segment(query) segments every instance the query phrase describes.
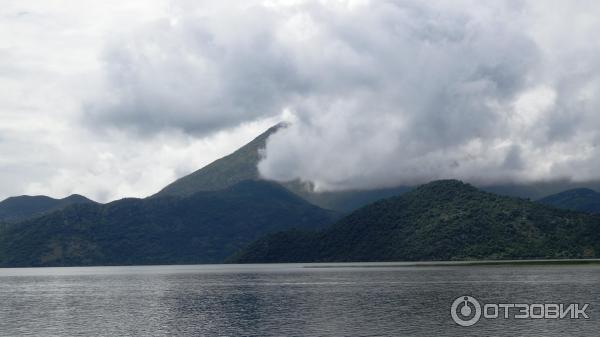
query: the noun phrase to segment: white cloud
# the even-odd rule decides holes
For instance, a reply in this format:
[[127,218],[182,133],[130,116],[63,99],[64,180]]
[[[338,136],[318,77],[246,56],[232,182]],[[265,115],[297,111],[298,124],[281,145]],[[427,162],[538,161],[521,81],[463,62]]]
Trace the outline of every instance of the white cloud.
[[[261,118],[245,123],[237,123],[227,130],[216,130],[205,137],[193,137],[176,128],[158,130],[144,139],[120,129],[93,130],[85,113],[85,106],[90,101],[106,97],[106,64],[103,60],[106,50],[118,43],[128,47],[132,34],[141,34],[140,29],[163,21],[171,15],[172,6],[167,1],[156,1],[151,4],[146,1],[51,1],[4,1],[0,13],[0,141],[0,200],[11,195],[30,194],[44,194],[56,197],[62,197],[78,192],[101,202],[129,196],[146,196],[157,191],[169,182],[206,164],[234,150],[273,124],[275,120]],[[138,123],[142,125],[147,116],[142,115]]]
[[295,122],[271,139],[259,171],[268,178],[285,180],[298,178],[311,181],[322,190],[413,184],[439,178],[459,178],[478,183],[519,182],[565,178],[579,181],[599,179],[598,143],[600,71],[598,3],[589,1],[303,1],[140,1],[118,1],[7,1],[0,10],[0,139],[0,197],[23,193],[63,196],[77,191],[103,201],[125,196],[147,196],[175,178],[235,149],[283,116]]
[[[302,15],[320,27],[319,32],[295,50],[296,69],[313,74],[317,93],[302,96],[291,108],[297,115],[298,122],[273,137],[268,144],[265,158],[258,168],[265,177],[283,180],[298,178],[313,182],[320,191],[420,183],[439,178],[458,178],[480,184],[566,179],[577,181],[598,180],[598,151],[597,147],[600,122],[598,92],[600,46],[593,37],[600,31],[600,20],[593,16],[600,8],[596,3],[583,1],[569,2],[435,2],[399,1],[395,2],[374,2],[345,11],[336,12],[333,19],[320,20],[322,9],[308,8]],[[290,34],[287,43],[298,46]]]
[[[262,120],[258,122],[249,123],[199,139],[178,131],[163,132],[151,138],[136,138],[123,131],[115,130],[108,132],[102,137],[84,132],[75,132],[68,134],[74,141],[63,139],[53,147],[37,155],[33,167],[49,167],[43,171],[51,173],[47,176],[33,175],[36,179],[23,185],[23,193],[62,196],[78,193],[103,201],[126,197],[151,195],[174,180],[203,166],[220,157],[233,151],[273,124],[275,120]],[[24,159],[20,157],[22,167]]]

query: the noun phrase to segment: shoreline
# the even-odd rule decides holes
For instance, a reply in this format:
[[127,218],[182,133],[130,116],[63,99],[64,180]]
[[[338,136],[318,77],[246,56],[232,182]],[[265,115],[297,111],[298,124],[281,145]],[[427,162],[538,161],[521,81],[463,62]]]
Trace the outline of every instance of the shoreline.
[[600,258],[592,259],[541,259],[519,260],[475,260],[453,261],[413,261],[349,262],[317,262],[263,263],[244,263],[240,264],[228,263],[186,264],[165,264],[115,265],[49,266],[30,266],[8,267],[0,267],[0,271],[3,270],[26,269],[32,270],[57,269],[117,268],[122,269],[133,268],[137,269],[144,268],[161,267],[183,269],[195,267],[225,269],[230,269],[226,267],[240,268],[250,270],[254,268],[258,269],[270,266],[293,266],[301,268],[381,268],[408,267],[443,267],[490,266],[519,266],[542,265],[600,265]]
[[345,262],[315,263],[304,266],[304,268],[334,268],[338,267],[357,268],[382,268],[405,267],[450,267],[455,266],[459,267],[474,266],[510,266],[553,265],[600,265],[600,259],[534,259],[530,260],[477,260],[455,261],[426,261],[404,262]]

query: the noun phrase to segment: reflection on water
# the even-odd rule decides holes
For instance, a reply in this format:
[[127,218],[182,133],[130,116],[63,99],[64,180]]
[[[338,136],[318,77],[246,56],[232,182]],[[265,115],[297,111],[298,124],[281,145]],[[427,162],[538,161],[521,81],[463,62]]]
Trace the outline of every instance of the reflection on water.
[[[597,336],[600,329],[600,312],[594,311],[600,302],[600,266],[464,266],[424,267],[371,265],[367,268],[340,264],[329,268],[314,268],[301,265],[112,267],[72,268],[0,269],[0,335],[5,336],[323,336],[357,336],[372,335],[395,336],[472,336],[489,335],[512,336]],[[466,293],[488,303],[514,303],[591,303],[590,320],[484,320],[469,328],[457,326],[450,317],[450,305],[455,298]]]

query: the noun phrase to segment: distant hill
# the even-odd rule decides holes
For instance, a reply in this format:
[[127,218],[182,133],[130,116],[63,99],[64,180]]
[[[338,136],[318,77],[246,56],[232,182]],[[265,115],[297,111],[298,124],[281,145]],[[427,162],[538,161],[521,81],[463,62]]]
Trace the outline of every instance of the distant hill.
[[258,240],[231,258],[232,262],[246,263],[252,262],[381,261],[413,261],[489,259],[558,258],[600,257],[600,217],[546,206],[523,199],[501,196],[481,191],[470,185],[454,180],[431,182],[401,196],[385,199],[359,209],[328,228],[318,231],[286,231],[270,235]]
[[29,218],[38,216],[61,209],[67,206],[75,204],[82,204],[95,203],[95,202],[81,195],[74,194],[62,199],[56,199],[45,196],[26,196],[10,197],[1,202],[0,203],[0,222],[17,222]]
[[363,206],[381,199],[390,197],[400,195],[408,191],[412,190],[412,187],[400,186],[399,187],[362,190],[329,191],[321,192],[313,192],[309,184],[302,184],[296,181],[282,183],[282,185],[297,195],[314,204],[326,209],[330,209],[344,213],[349,213]]
[[600,193],[590,189],[584,188],[580,188],[578,189],[573,189],[545,197],[539,200],[540,203],[560,208],[592,213],[600,213]]
[[563,180],[558,180],[554,181],[544,181],[532,183],[525,183],[521,184],[511,183],[478,187],[487,192],[502,195],[538,200],[550,195],[559,193],[566,190],[583,188],[600,189],[600,181],[574,182]]
[[161,197],[145,199],[124,199],[103,205],[90,203],[73,205],[41,217],[29,220],[3,230],[0,234],[0,266],[56,266],[210,263],[218,262],[255,239],[268,233],[293,228],[317,228],[333,222],[335,214],[312,205],[276,184],[262,181],[242,181],[224,190],[201,192],[185,197]]

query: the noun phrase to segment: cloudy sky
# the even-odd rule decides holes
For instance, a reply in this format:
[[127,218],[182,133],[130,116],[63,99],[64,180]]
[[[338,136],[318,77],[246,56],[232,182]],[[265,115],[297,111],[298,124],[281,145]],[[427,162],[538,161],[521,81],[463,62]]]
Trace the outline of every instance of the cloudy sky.
[[279,180],[300,179],[313,182],[320,191],[420,183],[439,178],[459,178],[478,184],[566,179],[584,181],[600,179],[600,38],[600,3],[594,1],[397,1],[374,0],[290,1],[72,1],[6,1],[0,6],[0,198],[22,194],[43,194],[59,197],[78,192],[99,201],[152,194],[171,181],[229,153],[281,119],[292,123],[270,139],[259,169],[265,177]]

